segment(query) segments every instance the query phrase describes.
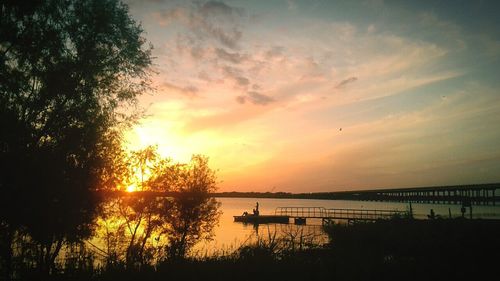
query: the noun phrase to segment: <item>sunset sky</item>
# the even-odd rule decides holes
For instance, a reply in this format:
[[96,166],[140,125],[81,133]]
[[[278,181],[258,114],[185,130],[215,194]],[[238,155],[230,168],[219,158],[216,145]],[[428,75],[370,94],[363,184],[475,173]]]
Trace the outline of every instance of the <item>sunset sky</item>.
[[188,161],[192,153],[210,156],[211,166],[218,171],[220,191],[268,191],[307,192],[500,182],[500,1],[234,1],[128,1],[130,13],[144,27],[146,39],[153,44],[154,68],[153,85],[157,91],[141,96],[141,104],[146,107],[148,115],[127,136],[130,148],[135,149],[151,144],[157,144],[162,155],[178,161]]

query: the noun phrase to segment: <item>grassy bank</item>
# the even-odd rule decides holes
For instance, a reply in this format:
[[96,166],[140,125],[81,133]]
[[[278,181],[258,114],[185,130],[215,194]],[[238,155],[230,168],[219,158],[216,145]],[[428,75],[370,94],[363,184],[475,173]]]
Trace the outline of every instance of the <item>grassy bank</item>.
[[[155,266],[130,269],[117,265],[102,269],[84,268],[69,270],[50,277],[51,280],[238,280],[420,280],[480,280],[485,273],[494,272],[500,258],[500,221],[458,219],[450,220],[411,220],[395,219],[395,220],[345,225],[336,224],[324,227],[330,237],[330,244],[324,247],[291,251],[287,250],[277,251],[272,243],[263,243],[243,247],[237,252],[231,255],[218,256],[162,262]],[[34,275],[22,278],[28,280],[34,280],[38,276]]]
[[493,272],[500,259],[500,221],[486,220],[449,219],[444,220],[395,220],[345,226],[335,225],[326,229],[332,239],[330,248],[333,254],[332,264],[337,268],[336,275],[341,280],[365,280],[369,279],[380,280],[461,280],[465,278],[472,280],[480,280],[480,276]]

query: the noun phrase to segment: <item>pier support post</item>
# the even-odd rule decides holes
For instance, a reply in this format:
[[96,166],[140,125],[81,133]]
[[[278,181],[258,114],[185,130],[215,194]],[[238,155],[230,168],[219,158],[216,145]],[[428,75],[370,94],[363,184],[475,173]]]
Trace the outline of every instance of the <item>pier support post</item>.
[[305,225],[306,223],[306,218],[299,217],[295,217],[297,218],[294,218],[294,223],[297,225]]

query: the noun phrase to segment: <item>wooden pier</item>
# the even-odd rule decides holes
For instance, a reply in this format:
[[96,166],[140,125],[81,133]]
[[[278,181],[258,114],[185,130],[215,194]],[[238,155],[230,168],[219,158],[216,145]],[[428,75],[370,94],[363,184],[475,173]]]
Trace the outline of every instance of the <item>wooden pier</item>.
[[233,216],[234,218],[234,222],[239,222],[257,224],[264,224],[273,223],[288,224],[289,222],[289,218],[291,217],[284,215],[254,215],[248,214],[250,215],[242,216]]
[[321,219],[322,223],[324,224],[334,220],[359,221],[372,221],[390,219],[396,217],[404,217],[408,216],[408,213],[404,211],[392,210],[378,210],[356,209],[328,209],[321,207],[277,207],[274,215],[258,215],[234,216],[234,221],[238,222],[258,224],[271,223],[289,223],[289,219],[293,219],[295,224],[306,224],[307,219]]
[[307,219],[321,219],[323,224],[330,221],[335,220],[358,221],[373,221],[390,219],[396,217],[406,217],[410,215],[406,211],[392,210],[357,209],[334,208],[328,209],[321,207],[279,207],[275,209],[275,215],[282,216],[287,216],[294,219],[295,224],[305,224]]

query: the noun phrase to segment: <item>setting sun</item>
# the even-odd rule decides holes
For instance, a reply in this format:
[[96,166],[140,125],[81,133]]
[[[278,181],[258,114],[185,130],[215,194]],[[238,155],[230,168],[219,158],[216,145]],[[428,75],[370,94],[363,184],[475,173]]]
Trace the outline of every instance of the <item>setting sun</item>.
[[132,152],[129,156],[128,160],[130,164],[129,169],[130,174],[126,178],[122,186],[119,186],[118,189],[124,191],[129,192],[144,191],[148,190],[147,182],[153,174],[152,168],[155,164],[154,165],[155,160],[145,159],[144,156],[142,148],[140,150],[136,150]]
[[129,192],[133,192],[137,191],[137,186],[134,184],[130,184],[132,185],[127,186],[126,191]]
[[154,118],[150,118],[145,124],[142,124],[135,127],[126,134],[126,145],[129,150],[139,150],[151,145],[158,145],[158,151],[162,157],[170,158],[176,162],[180,162],[184,163],[189,161],[196,148],[199,149],[199,145],[192,145],[193,143],[188,140],[173,128],[166,128],[156,123],[161,120],[158,120]]

